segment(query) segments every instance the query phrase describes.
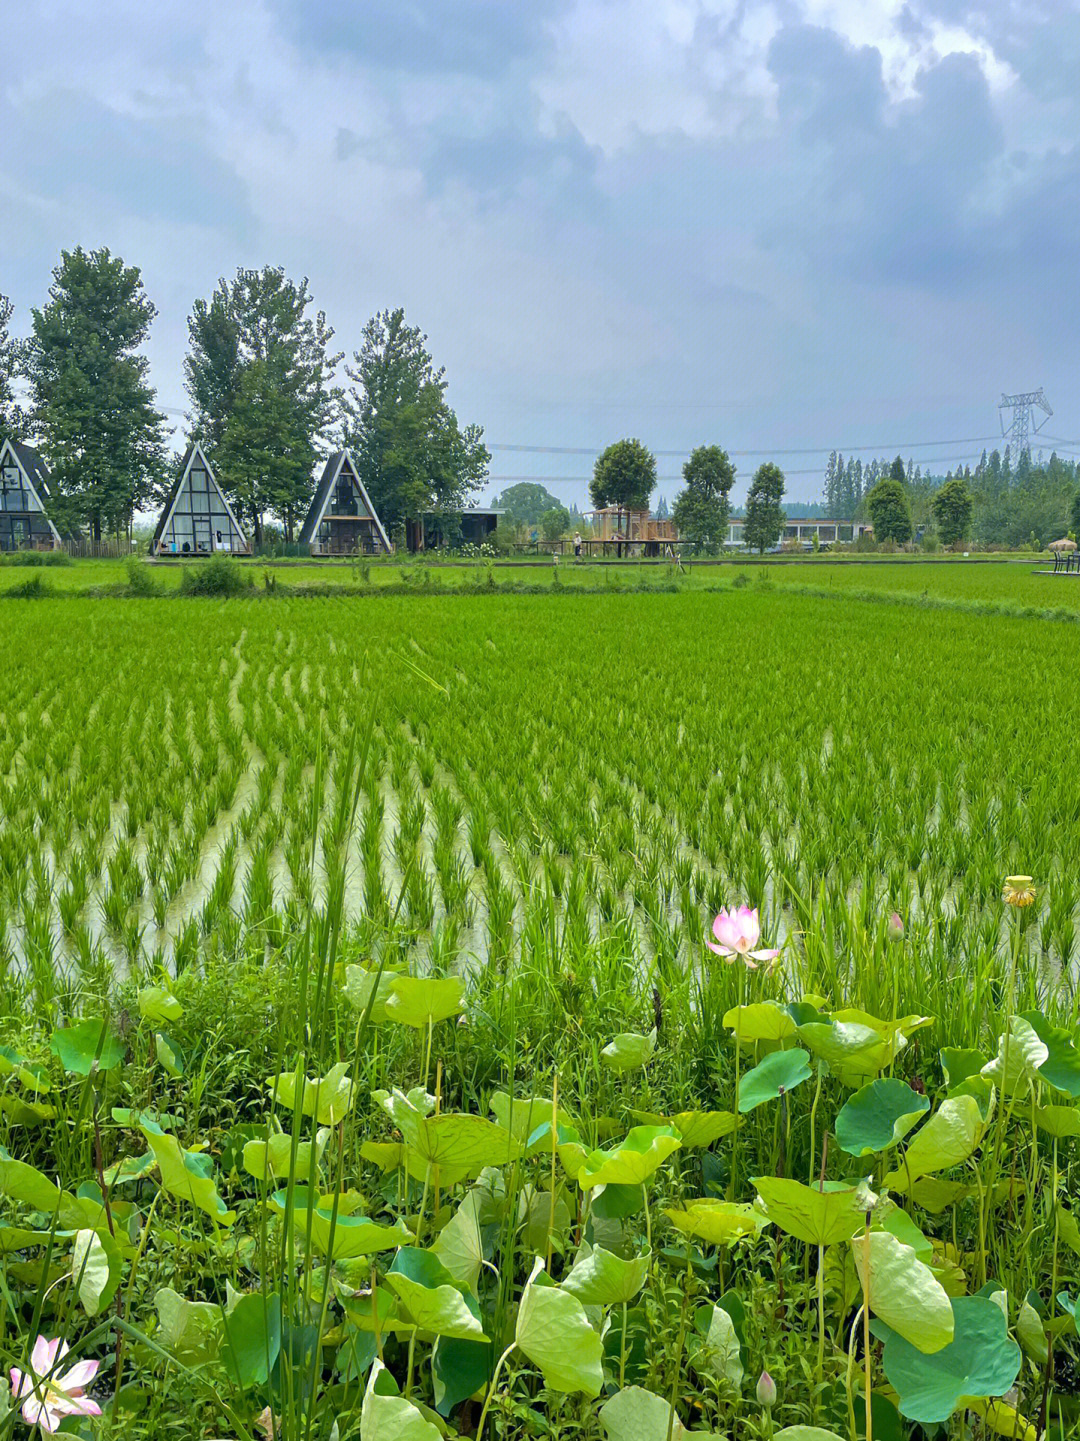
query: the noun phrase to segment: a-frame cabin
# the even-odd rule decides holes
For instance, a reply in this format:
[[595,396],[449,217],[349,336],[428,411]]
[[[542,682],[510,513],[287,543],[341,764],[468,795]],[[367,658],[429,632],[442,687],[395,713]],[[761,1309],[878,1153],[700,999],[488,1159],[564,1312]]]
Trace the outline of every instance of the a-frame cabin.
[[300,534],[300,542],[309,544],[312,555],[390,554],[392,546],[358,473],[351,454],[347,449],[331,454],[326,462],[316,489],[315,495]]
[[251,547],[215,477],[200,444],[196,442],[188,447],[182,462],[179,476],[167,499],[151,544],[151,554],[159,556],[207,556],[216,552],[250,555]]
[[0,552],[27,549],[51,550],[61,548],[61,537],[45,509],[49,499],[49,473],[44,461],[35,449],[19,442],[6,439],[0,449]]

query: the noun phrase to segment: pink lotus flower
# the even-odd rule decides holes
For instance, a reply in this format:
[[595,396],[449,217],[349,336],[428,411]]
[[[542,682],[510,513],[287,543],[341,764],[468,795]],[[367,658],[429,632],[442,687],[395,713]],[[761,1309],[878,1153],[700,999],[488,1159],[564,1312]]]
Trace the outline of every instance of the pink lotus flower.
[[94,1360],[78,1361],[65,1372],[59,1373],[55,1369],[71,1349],[61,1338],[50,1341],[39,1335],[31,1353],[29,1373],[11,1368],[12,1399],[23,1401],[22,1418],[29,1427],[40,1426],[42,1432],[54,1434],[66,1416],[101,1416],[101,1407],[84,1395],[84,1390],[93,1381],[101,1362]]
[[740,958],[749,969],[756,969],[758,961],[772,963],[779,954],[779,949],[755,949],[760,938],[760,924],[757,910],[742,906],[735,911],[721,910],[713,922],[712,931],[717,943],[707,940],[706,945],[730,964]]

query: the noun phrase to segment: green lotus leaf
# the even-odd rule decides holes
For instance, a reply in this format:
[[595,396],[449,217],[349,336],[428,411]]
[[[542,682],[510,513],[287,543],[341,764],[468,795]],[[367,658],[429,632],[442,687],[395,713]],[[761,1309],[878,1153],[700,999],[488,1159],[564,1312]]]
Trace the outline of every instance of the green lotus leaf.
[[850,1097],[837,1116],[834,1129],[837,1142],[843,1151],[855,1156],[875,1154],[896,1145],[903,1138],[930,1107],[929,1100],[898,1079],[881,1078],[869,1083]]
[[698,1308],[695,1314],[695,1326],[696,1336],[691,1338],[689,1347],[692,1364],[699,1373],[707,1373],[739,1387],[744,1377],[739,1338],[732,1318],[727,1310],[718,1305],[708,1304]]
[[[348,1063],[340,1062],[331,1068],[325,1077],[304,1077],[299,1102],[301,1114],[315,1117],[319,1125],[335,1125],[345,1117],[353,1103],[357,1084],[348,1078]],[[297,1106],[298,1086],[297,1073],[293,1071],[282,1073],[268,1084],[274,1103],[294,1112]]]
[[757,1237],[769,1222],[769,1218],[759,1209],[749,1204],[730,1202],[716,1198],[702,1198],[687,1203],[685,1209],[665,1209],[663,1213],[682,1234],[693,1237],[712,1245],[731,1245],[741,1240]]
[[623,1033],[618,1035],[600,1052],[601,1058],[608,1066],[617,1071],[624,1072],[639,1069],[648,1063],[656,1051],[657,1033],[655,1029],[646,1035],[635,1033]]
[[1070,1248],[1075,1254],[1080,1255],[1080,1226],[1072,1212],[1059,1204],[1056,1208],[1055,1217],[1059,1236]]
[[775,1432],[773,1436],[773,1441],[841,1441],[840,1437],[833,1431],[809,1425],[794,1425]]
[[712,1145],[715,1141],[733,1133],[739,1123],[734,1113],[725,1110],[683,1112],[667,1117],[662,1117],[651,1123],[674,1127],[680,1138],[684,1149],[702,1149]]
[[945,1099],[936,1111],[914,1136],[905,1153],[905,1164],[896,1168],[884,1178],[883,1187],[905,1193],[910,1182],[928,1174],[951,1168],[966,1160],[980,1143],[985,1130],[985,1122],[975,1097],[962,1095]]
[[136,998],[140,1015],[153,1025],[162,1025],[177,1021],[183,1017],[183,1007],[179,1000],[162,986],[148,986],[139,990]]
[[616,1147],[608,1150],[596,1150],[588,1154],[584,1165],[577,1178],[579,1186],[585,1191],[601,1185],[642,1185],[672,1153],[680,1148],[681,1142],[673,1127],[664,1127],[634,1127]]
[[51,1081],[46,1068],[39,1063],[29,1062],[12,1048],[6,1045],[0,1045],[0,1075],[15,1075],[22,1085],[28,1089],[40,1092],[47,1092],[51,1090]]
[[95,1065],[99,1071],[110,1071],[124,1059],[124,1045],[103,1019],[85,1019],[71,1023],[68,1027],[55,1029],[50,1040],[50,1048],[68,1072],[88,1077]]
[[385,1277],[385,1282],[396,1295],[408,1318],[418,1330],[436,1335],[484,1343],[488,1341],[478,1315],[470,1306],[451,1275],[438,1258],[418,1247],[406,1245],[400,1249]]
[[[338,1260],[370,1255],[412,1243],[415,1238],[400,1218],[390,1225],[379,1224],[362,1215],[338,1214],[335,1222],[331,1205],[321,1205],[310,1212],[298,1202],[298,1196],[294,1191],[292,1217],[293,1228],[302,1235],[307,1236],[309,1225],[312,1246],[319,1254]],[[284,1211],[285,1192],[279,1192],[275,1198],[280,1201],[280,1209]]]
[[1036,1106],[1034,1113],[1036,1125],[1054,1137],[1060,1139],[1080,1136],[1080,1108],[1067,1105]]
[[[546,1126],[545,1134],[550,1137],[550,1126],[552,1118],[552,1101],[550,1097],[544,1098],[531,1097],[513,1098],[502,1092],[496,1092],[490,1097],[489,1106],[499,1125],[521,1143],[526,1144],[532,1149],[535,1133]],[[557,1111],[557,1125],[573,1126],[572,1118],[558,1106]],[[550,1155],[551,1144],[549,1139],[546,1149]]]
[[827,1182],[824,1190],[807,1186],[791,1178],[759,1177],[752,1180],[766,1206],[769,1219],[795,1238],[812,1245],[825,1246],[849,1239],[863,1222],[865,1213],[862,1188],[845,1186]]
[[1013,1441],[1040,1441],[1039,1429],[1003,1399],[985,1400],[978,1398],[968,1398],[967,1409],[982,1418],[987,1430]]
[[781,1042],[794,1037],[797,1033],[796,1022],[785,1008],[771,1001],[765,1001],[733,1008],[723,1015],[724,1028],[731,1030],[740,1044],[745,1045],[761,1042]]
[[433,1344],[431,1360],[434,1397],[438,1414],[446,1418],[463,1401],[485,1389],[490,1379],[493,1361],[491,1345],[486,1340],[481,1343],[438,1335]]
[[296,1147],[295,1168],[293,1167],[292,1136],[282,1131],[271,1135],[268,1140],[255,1139],[246,1143],[242,1153],[243,1169],[258,1180],[288,1177],[291,1170],[297,1180],[306,1181],[312,1174],[313,1161],[317,1167],[331,1133],[330,1128],[319,1128],[314,1142],[298,1142]]
[[159,1323],[155,1338],[179,1360],[186,1364],[196,1365],[212,1359],[218,1354],[222,1330],[222,1312],[220,1306],[207,1302],[189,1301],[174,1290],[166,1287],[158,1290],[153,1297]]
[[606,1306],[629,1303],[641,1290],[647,1277],[652,1252],[627,1260],[623,1259],[599,1246],[590,1250],[587,1245],[578,1256],[573,1266],[561,1283],[562,1289],[574,1295],[586,1306],[593,1305]]
[[456,1283],[475,1294],[484,1258],[484,1250],[479,1216],[482,1199],[472,1190],[463,1200],[430,1247],[431,1252],[441,1261]]
[[920,1261],[930,1266],[933,1256],[933,1244],[920,1230],[909,1215],[898,1207],[889,1208],[883,1205],[874,1219],[875,1224],[912,1249]]
[[[387,967],[381,972],[367,969],[358,965],[347,965],[345,969],[345,978],[343,989],[346,999],[362,1017],[371,1001],[370,1020],[372,1024],[383,1024],[387,1019],[385,1004],[392,986],[398,978],[398,972]],[[374,990],[374,1001],[370,1000]]]
[[390,985],[384,1005],[386,1019],[419,1029],[423,1029],[459,1013],[463,1008],[464,982],[458,977],[443,978],[396,976]]
[[1021,1354],[1018,1344],[1009,1337],[1007,1321],[998,1304],[984,1296],[959,1297],[952,1300],[955,1330],[952,1342],[928,1356],[878,1320],[872,1323],[873,1334],[885,1342],[882,1361],[886,1378],[898,1395],[898,1408],[902,1416],[924,1425],[943,1424],[971,1398],[987,1399],[1003,1396],[1013,1385],[1020,1370]]
[[107,1229],[101,1234],[93,1230],[78,1230],[75,1235],[71,1267],[80,1302],[89,1317],[97,1316],[107,1307],[115,1292],[121,1278],[122,1262],[119,1246]]
[[139,1128],[153,1152],[158,1165],[163,1189],[170,1194],[193,1205],[207,1214],[219,1225],[231,1224],[236,1214],[229,1210],[217,1191],[213,1178],[213,1166],[210,1157],[202,1153],[183,1150],[174,1136],[165,1132],[153,1122],[145,1118],[140,1121]]
[[520,1156],[521,1146],[508,1131],[483,1117],[449,1112],[436,1116],[425,1115],[410,1098],[396,1090],[380,1095],[383,1106],[401,1131],[410,1162],[421,1162],[420,1178],[424,1178],[424,1168],[438,1166],[440,1184],[451,1186],[467,1178],[477,1176],[487,1166],[506,1164]]
[[165,1034],[160,1032],[155,1034],[155,1053],[159,1063],[167,1073],[175,1078],[181,1078],[184,1073],[184,1059],[182,1050],[172,1039]]
[[1015,1329],[1017,1338],[1024,1352],[1040,1367],[1045,1367],[1048,1357],[1048,1347],[1047,1334],[1039,1314],[1026,1298],[1021,1303]]
[[688,1433],[666,1399],[635,1384],[620,1390],[600,1407],[599,1418],[608,1441],[669,1441],[682,1441]]
[[1074,1100],[1080,1098],[1080,1053],[1069,1030],[1051,1025],[1038,1010],[1021,1013],[1021,1018],[1030,1025],[1047,1048],[1048,1056],[1039,1068],[1041,1078],[1054,1088],[1071,1096]]
[[773,1052],[742,1077],[739,1090],[739,1113],[746,1113],[769,1101],[777,1099],[782,1092],[787,1093],[810,1078],[812,1073],[808,1053],[800,1048]]
[[30,1128],[41,1125],[45,1121],[54,1118],[57,1113],[55,1107],[49,1104],[37,1101],[33,1101],[18,1095],[0,1095],[0,1110],[8,1119],[12,1125]]
[[874,1028],[853,1022],[837,1022],[830,1018],[805,1022],[798,1026],[798,1036],[816,1056],[831,1067],[849,1064],[858,1053],[880,1049],[883,1044],[881,1034]]
[[1006,1060],[1006,1035],[1001,1035],[997,1056],[983,1067],[981,1074],[997,1088],[999,1094],[1008,1097],[1027,1093],[1035,1080],[1039,1078],[1040,1067],[1049,1058],[1049,1049],[1028,1021],[1016,1014],[1010,1019]]
[[383,1376],[390,1379],[382,1362],[376,1358],[373,1362],[361,1409],[361,1433],[365,1441],[442,1441],[442,1435],[435,1423],[425,1418],[417,1406],[400,1395],[379,1393],[377,1388]]
[[573,1295],[553,1285],[544,1274],[544,1261],[537,1257],[519,1304],[515,1334],[516,1344],[526,1357],[542,1371],[545,1383],[550,1389],[570,1393],[581,1392],[591,1399],[599,1395],[603,1386],[603,1345],[600,1337],[590,1324],[580,1301]]
[[976,1050],[967,1050],[947,1047],[940,1050],[939,1055],[947,1086],[951,1088],[963,1082],[971,1076],[980,1074],[987,1061],[986,1056]]
[[854,1237],[850,1242],[857,1271],[872,1313],[923,1353],[936,1353],[954,1338],[954,1319],[950,1300],[943,1287],[913,1249],[888,1232],[881,1231]]
[[240,1295],[231,1306],[224,1308],[222,1324],[223,1336],[220,1356],[226,1371],[233,1383],[244,1390],[265,1385],[281,1353],[282,1335],[282,1318],[281,1297],[276,1293],[265,1294],[257,1291]]

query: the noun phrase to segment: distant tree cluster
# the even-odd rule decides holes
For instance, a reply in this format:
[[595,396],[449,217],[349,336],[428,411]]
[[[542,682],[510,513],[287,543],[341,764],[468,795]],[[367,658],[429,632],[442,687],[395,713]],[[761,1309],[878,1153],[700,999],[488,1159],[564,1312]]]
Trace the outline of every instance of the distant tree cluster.
[[[269,519],[280,521],[286,539],[292,540],[312,499],[316,462],[337,444],[353,447],[361,477],[386,526],[428,510],[448,516],[464,508],[485,479],[490,458],[478,425],[461,427],[446,398],[445,374],[434,366],[423,332],[406,324],[402,310],[383,311],[368,323],[342,389],[333,380],[343,354],[330,348],[334,333],[321,311],[315,311],[307,280],[291,281],[279,267],[240,270],[192,307],[184,379],[191,406],[189,438],[203,441],[224,491],[259,542]],[[86,528],[94,539],[130,530],[133,515],[161,501],[175,475],[165,418],[157,406],[143,349],[157,311],[144,290],[140,272],[106,250],[78,249],[62,252],[44,306],[31,312],[31,335],[21,342],[11,335],[12,303],[0,294],[0,442],[9,435],[38,445],[54,476],[53,518],[64,528]],[[19,404],[20,386],[28,393],[27,404]]]

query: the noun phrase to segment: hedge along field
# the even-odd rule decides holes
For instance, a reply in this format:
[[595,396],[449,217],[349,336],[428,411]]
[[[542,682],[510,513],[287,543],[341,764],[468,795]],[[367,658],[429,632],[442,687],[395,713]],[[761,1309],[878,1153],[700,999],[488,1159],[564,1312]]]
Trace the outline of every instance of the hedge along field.
[[[804,1441],[861,1435],[966,1437],[975,1424],[1030,1438],[1046,1423],[1069,1435],[1080,1413],[1073,1313],[1080,1235],[1069,1207],[1080,1119],[1074,983],[1080,802],[1067,778],[1078,691],[1070,626],[821,600],[753,586],[723,594],[196,601],[47,599],[3,608],[8,661],[0,680],[0,897],[5,968],[0,1241],[4,1363],[28,1372],[39,1331],[99,1363],[83,1436],[386,1436],[583,1434],[612,1441],[669,1441],[676,1429]],[[704,948],[715,913],[744,904],[760,912],[719,928],[724,944],[782,948],[775,966],[731,964]],[[1002,878],[1028,869],[1038,876],[1032,905],[1005,904]]]

